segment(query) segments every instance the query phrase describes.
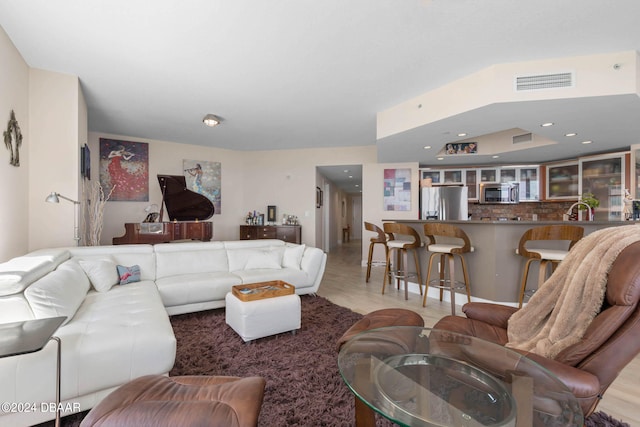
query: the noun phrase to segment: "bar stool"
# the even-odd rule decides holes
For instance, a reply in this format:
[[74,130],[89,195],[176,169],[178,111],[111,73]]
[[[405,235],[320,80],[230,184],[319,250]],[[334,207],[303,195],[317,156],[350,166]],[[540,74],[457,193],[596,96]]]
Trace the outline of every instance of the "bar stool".
[[[538,288],[543,284],[546,279],[547,266],[551,263],[552,269],[552,273],[560,262],[565,258],[571,248],[583,237],[584,231],[583,227],[571,225],[551,225],[537,227],[527,230],[521,237],[516,253],[527,258],[522,279],[519,295],[519,307],[522,307],[525,294],[531,295],[535,290],[527,292],[526,288],[530,264],[534,261],[540,261],[538,281]],[[531,241],[569,241],[568,249],[533,248],[527,249],[526,244]]]
[[[418,249],[422,246],[422,242],[418,233],[411,227],[406,224],[392,223],[383,223],[384,232],[390,235],[390,239],[387,242],[388,251],[387,253],[385,271],[383,282],[382,294],[384,294],[387,281],[391,284],[392,275],[397,281],[397,286],[399,290],[400,279],[404,279],[405,289],[405,300],[408,300],[408,286],[407,279],[416,276],[421,296],[422,294],[422,287]],[[408,251],[413,250],[416,270],[415,274],[408,272]],[[391,257],[395,250],[397,257],[396,268],[391,270]]]
[[[424,225],[424,234],[430,240],[426,250],[431,253],[428,264],[428,270],[425,291],[423,301],[423,307],[426,306],[427,294],[429,286],[435,287],[440,289],[440,302],[443,298],[443,290],[447,288],[450,292],[451,306],[451,312],[455,317],[455,293],[456,289],[466,289],[468,303],[470,300],[470,286],[468,272],[465,259],[463,254],[474,251],[467,234],[461,229],[453,225],[440,223],[428,223]],[[455,254],[460,258],[463,273],[464,283],[455,281]],[[436,256],[440,256],[439,279],[431,279],[431,273],[433,261]],[[445,278],[445,268],[448,265],[449,278]],[[441,238],[445,238],[445,242],[438,242],[437,237]],[[452,241],[456,243],[448,243]]]
[[343,237],[343,243],[349,242],[350,240],[350,232],[351,230],[350,225],[348,225],[342,229]]
[[368,256],[366,278],[366,283],[368,283],[370,276],[372,262],[372,258],[375,244],[381,244],[384,246],[385,254],[385,260],[389,250],[387,245],[388,237],[382,229],[374,224],[368,222],[364,222],[365,228],[367,231],[371,231],[377,233],[376,237],[371,237],[370,242]]

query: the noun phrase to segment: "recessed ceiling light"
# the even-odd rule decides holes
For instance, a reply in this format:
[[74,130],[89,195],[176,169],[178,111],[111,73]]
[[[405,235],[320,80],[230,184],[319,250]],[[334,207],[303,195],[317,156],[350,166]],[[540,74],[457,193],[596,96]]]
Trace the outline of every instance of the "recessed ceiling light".
[[350,170],[346,169],[345,168],[344,173],[349,173],[349,171]]
[[354,177],[351,175],[350,175],[347,177],[351,179]]
[[566,137],[570,137],[577,136],[577,133],[566,133],[565,135]]
[[212,114],[207,114],[203,119],[203,123],[207,126],[212,127],[216,126],[221,123],[221,119],[219,117]]
[[359,187],[359,184],[355,184],[355,187]]
[[427,145],[422,148],[426,149],[430,149],[433,148],[429,145]]
[[445,157],[437,157],[437,160],[441,160],[440,161],[445,159],[443,158]]
[[459,137],[463,137],[467,135],[467,133],[458,133],[457,136]]
[[555,124],[552,122],[549,122],[541,124],[541,127],[547,127],[552,126]]
[[493,155],[492,158],[496,159],[500,157],[499,155]]
[[594,141],[588,140],[586,141],[582,141],[582,144],[590,144]]

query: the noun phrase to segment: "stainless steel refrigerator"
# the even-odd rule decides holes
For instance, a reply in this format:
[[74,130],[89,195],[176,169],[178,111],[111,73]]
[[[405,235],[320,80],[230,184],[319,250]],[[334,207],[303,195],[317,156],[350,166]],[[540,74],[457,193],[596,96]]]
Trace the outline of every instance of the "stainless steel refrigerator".
[[421,219],[442,220],[468,220],[468,187],[464,186],[435,186],[433,187],[423,187],[420,194],[421,212]]

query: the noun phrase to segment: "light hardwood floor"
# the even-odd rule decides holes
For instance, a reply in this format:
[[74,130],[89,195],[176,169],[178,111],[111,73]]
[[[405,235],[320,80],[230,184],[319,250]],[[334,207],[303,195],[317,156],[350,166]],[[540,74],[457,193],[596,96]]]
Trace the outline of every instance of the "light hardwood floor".
[[[356,312],[363,314],[382,308],[407,308],[422,314],[427,327],[433,326],[437,320],[450,313],[450,302],[441,302],[436,299],[428,299],[426,308],[422,308],[422,297],[416,294],[409,294],[409,300],[404,300],[404,291],[398,291],[394,286],[387,286],[385,294],[381,294],[384,267],[373,267],[369,283],[365,283],[366,267],[361,266],[361,241],[357,240],[339,246],[328,254],[327,266],[318,294],[341,306],[347,307]],[[634,426],[640,426],[640,356],[637,356],[623,371],[607,391],[597,409]],[[456,301],[466,301],[462,294]],[[470,284],[473,286],[473,277]]]

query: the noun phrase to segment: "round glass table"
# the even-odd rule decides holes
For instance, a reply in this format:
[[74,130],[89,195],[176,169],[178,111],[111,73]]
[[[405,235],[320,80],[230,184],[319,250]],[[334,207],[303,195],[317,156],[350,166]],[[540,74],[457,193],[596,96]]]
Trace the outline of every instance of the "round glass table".
[[362,412],[374,410],[393,422],[402,426],[577,426],[583,426],[583,416],[578,401],[562,382],[541,366],[517,352],[499,345],[473,337],[442,330],[405,326],[395,326],[366,331],[357,335],[343,345],[338,356],[338,365],[342,378],[360,402],[356,406],[356,425],[375,425],[375,417]]

